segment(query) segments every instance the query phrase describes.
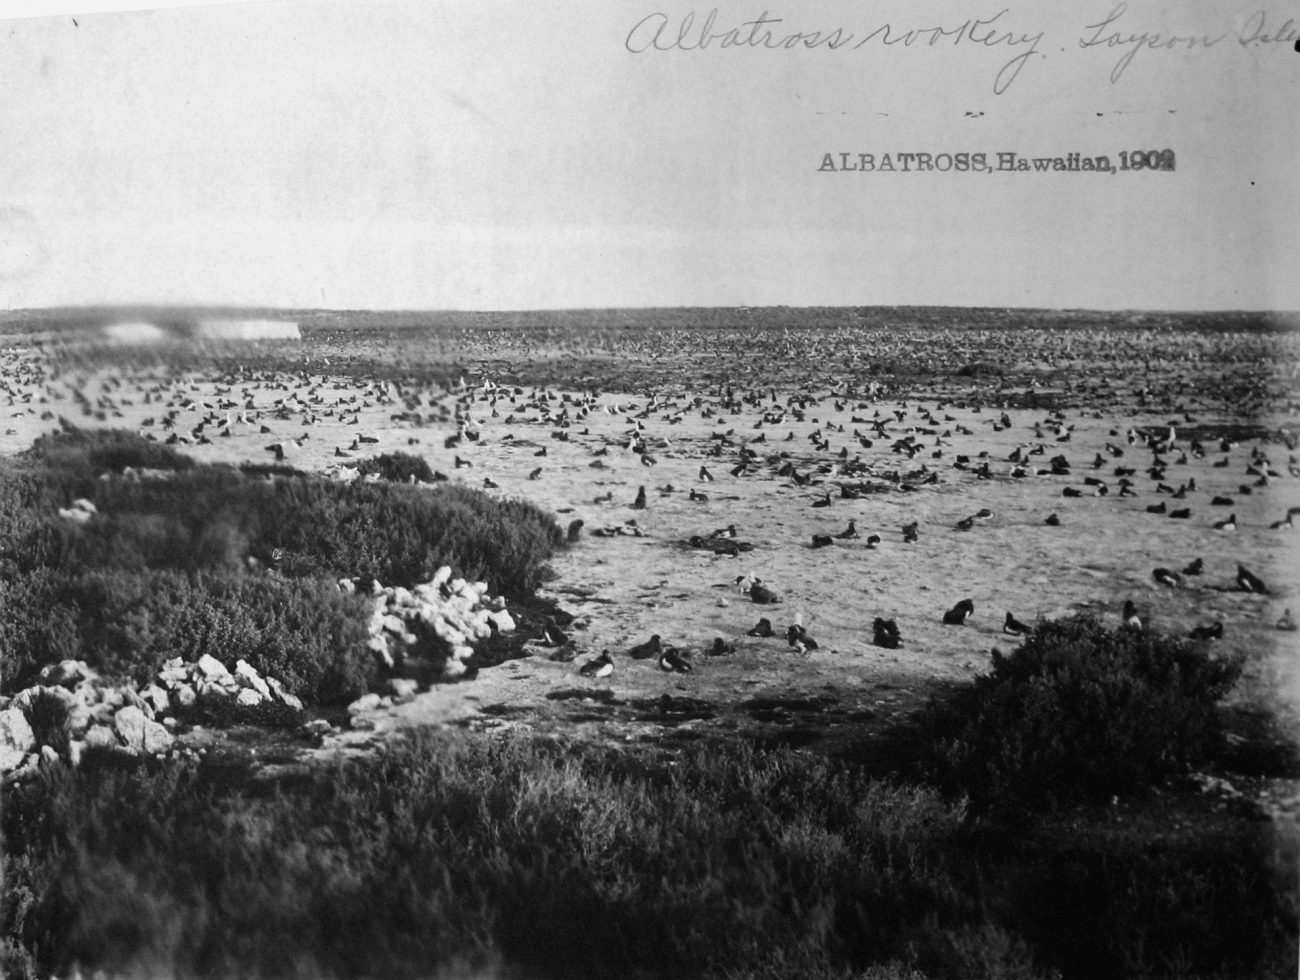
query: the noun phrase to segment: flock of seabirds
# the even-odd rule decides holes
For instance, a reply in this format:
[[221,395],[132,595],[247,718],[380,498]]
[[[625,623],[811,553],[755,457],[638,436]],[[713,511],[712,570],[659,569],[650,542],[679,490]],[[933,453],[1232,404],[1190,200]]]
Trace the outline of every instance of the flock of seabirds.
[[[1,390],[11,418],[38,415],[40,421],[71,425],[48,404],[70,397],[85,415],[105,424],[129,418],[124,409],[149,412],[135,427],[148,438],[179,446],[202,446],[233,435],[271,435],[294,423],[306,431],[263,447],[278,461],[293,460],[317,425],[440,424],[455,428],[442,447],[453,452],[456,471],[474,466],[471,450],[493,423],[534,426],[562,444],[588,436],[592,470],[608,469],[611,451],[650,469],[682,447],[662,434],[692,414],[716,427],[693,446],[704,458],[686,500],[707,503],[715,469],[736,481],[761,474],[820,492],[811,507],[830,507],[834,498],[859,499],[878,493],[909,493],[940,482],[943,468],[982,480],[1017,480],[1082,473],[1081,485],[1064,486],[1062,501],[1087,495],[1133,497],[1147,491],[1160,498],[1145,511],[1177,520],[1190,520],[1197,478],[1177,479],[1200,464],[1222,469],[1241,465],[1227,436],[1207,443],[1179,434],[1182,426],[1198,431],[1190,412],[1159,425],[1110,429],[1111,441],[1082,464],[1065,455],[1075,427],[1059,409],[1027,425],[1030,435],[1002,460],[987,452],[955,453],[956,440],[974,435],[975,414],[996,433],[1013,428],[1008,413],[970,396],[888,403],[880,385],[844,381],[838,386],[781,395],[770,385],[743,391],[721,384],[712,395],[649,393],[642,401],[483,380],[455,385],[449,398],[441,388],[278,369],[229,374],[204,389],[188,380],[142,371],[134,380],[110,374],[91,393],[87,378],[59,381],[32,351],[14,347],[3,354]],[[1268,444],[1251,446],[1237,493],[1244,498],[1300,471],[1297,437],[1279,428]],[[654,660],[664,672],[690,673],[695,650],[664,643],[658,633],[623,652],[631,660]],[[765,615],[746,635],[781,639],[801,654],[819,648],[798,614],[782,631]],[[684,546],[733,557],[753,549],[733,525],[687,539]],[[551,660],[576,661],[579,649],[561,612],[547,620],[537,643],[553,649]],[[1158,585],[1181,589],[1206,569],[1199,557],[1182,568],[1156,567],[1151,576]],[[878,532],[862,536],[852,518],[838,534],[813,534],[811,548],[858,540],[871,550],[882,542]],[[783,597],[751,573],[734,583],[753,604],[775,607]],[[897,620],[876,617],[871,643],[895,650],[903,643]],[[615,657],[608,648],[577,666],[582,676],[603,679],[615,670]],[[1235,581],[1239,590],[1266,596],[1274,593],[1259,576],[1238,562]],[[381,440],[358,432],[349,444],[335,445],[331,460],[346,460]],[[614,438],[591,434],[592,417],[602,413],[624,420]],[[962,626],[975,610],[969,597],[942,614],[943,625]],[[1222,620],[1192,629],[1191,639],[1212,640],[1223,637]],[[1034,629],[1007,611],[1002,632],[1026,637]],[[634,519],[589,533],[643,535]],[[759,417],[747,438],[727,423],[741,413]],[[718,657],[735,651],[735,642],[718,637],[701,652]],[[1128,628],[1144,628],[1132,600],[1126,601],[1121,618]],[[793,429],[768,444],[768,432],[801,423],[812,427],[800,440]],[[954,525],[966,532],[993,514],[984,508]],[[1299,505],[1271,524],[1274,531],[1291,530]],[[919,540],[919,523],[900,525],[903,543]],[[644,511],[650,502],[643,484],[629,508]],[[1274,626],[1295,632],[1297,625],[1288,608]],[[1235,512],[1212,525],[1224,533],[1236,529]],[[569,540],[578,541],[586,522],[578,518],[569,525]],[[528,465],[528,480],[540,479],[546,463]],[[1233,498],[1215,494],[1209,505],[1230,508]],[[832,409],[847,421],[818,420]],[[613,503],[612,491],[595,498],[595,504]],[[1057,527],[1061,518],[1052,512],[1043,523]],[[488,490],[501,488],[490,476],[481,483]],[[532,456],[548,457],[545,443]],[[659,494],[681,493],[669,484]],[[950,413],[965,410],[965,423]],[[1103,417],[1083,409],[1080,417]]]

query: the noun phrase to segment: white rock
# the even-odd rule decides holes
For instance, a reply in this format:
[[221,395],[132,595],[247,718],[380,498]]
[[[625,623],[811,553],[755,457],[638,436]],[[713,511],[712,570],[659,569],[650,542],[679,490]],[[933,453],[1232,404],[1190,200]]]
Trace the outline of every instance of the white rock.
[[40,752],[40,764],[48,768],[58,765],[61,761],[58,752],[53,748],[47,744],[42,746]]
[[145,724],[142,743],[143,751],[150,754],[157,754],[165,752],[173,745],[175,738],[164,725],[157,722],[150,721]]
[[175,691],[176,699],[181,706],[188,707],[194,704],[197,699],[197,694],[194,688],[187,684],[182,684],[177,687]]
[[38,756],[34,753],[30,753],[25,756],[20,764],[5,777],[6,781],[20,781],[37,774],[38,770]]
[[443,584],[450,580],[452,573],[450,566],[441,566],[435,573],[429,584],[436,589],[441,588]]
[[138,706],[130,705],[117,711],[114,717],[114,727],[128,750],[134,752],[140,751],[144,748],[146,726],[150,721]]
[[84,743],[86,749],[99,748],[120,748],[120,742],[114,730],[106,726],[94,726],[87,731]]
[[72,687],[80,681],[98,679],[98,674],[89,668],[84,661],[66,659],[57,664],[47,666],[41,671],[40,678],[44,684]]
[[59,686],[37,686],[25,689],[17,694],[12,701],[10,707],[27,711],[36,697],[42,695],[54,698],[61,702],[69,711],[78,703],[75,695],[67,689]]
[[155,716],[166,713],[170,708],[170,699],[167,692],[162,688],[156,685],[150,685],[140,692],[141,697],[153,711]]
[[198,670],[207,678],[214,679],[230,676],[228,669],[219,661],[210,655],[204,654],[197,663]]
[[10,772],[19,768],[25,757],[35,746],[34,734],[22,711],[12,707],[0,713],[0,772]]
[[189,678],[189,670],[183,667],[168,667],[159,673],[158,678],[160,682],[170,688],[174,688],[186,682]]
[[255,706],[264,702],[266,699],[262,694],[251,688],[245,688],[240,690],[236,698],[237,703],[244,706]]
[[236,664],[235,675],[243,686],[254,690],[264,698],[268,698],[272,695],[266,680],[262,678],[254,668],[241,659]]
[[72,737],[76,738],[84,734],[89,728],[92,722],[92,710],[85,705],[79,704],[71,709],[64,727],[65,731]]
[[418,693],[419,685],[416,680],[408,678],[393,678],[388,681],[388,686],[395,698],[402,699],[407,699],[412,698]]
[[175,669],[184,667],[184,660],[180,657],[173,657],[164,662],[164,669]]
[[69,762],[74,767],[80,765],[84,751],[86,747],[86,742],[81,740],[71,740],[68,745],[68,750]]
[[509,632],[514,630],[516,625],[513,619],[505,609],[494,612],[490,612],[488,617],[496,626],[499,631],[504,632]]
[[100,703],[115,709],[122,706],[125,702],[125,696],[123,690],[117,687],[106,687],[101,689],[100,694]]
[[288,691],[280,681],[275,678],[267,677],[266,680],[271,690],[276,697],[290,707],[296,710],[303,710],[303,705],[300,699],[296,696]]
[[312,734],[323,735],[329,733],[332,729],[331,723],[324,719],[313,719],[303,726],[305,730]]
[[380,695],[373,693],[369,693],[356,700],[348,706],[347,710],[350,715],[354,715],[363,712],[373,710],[380,705],[381,699]]

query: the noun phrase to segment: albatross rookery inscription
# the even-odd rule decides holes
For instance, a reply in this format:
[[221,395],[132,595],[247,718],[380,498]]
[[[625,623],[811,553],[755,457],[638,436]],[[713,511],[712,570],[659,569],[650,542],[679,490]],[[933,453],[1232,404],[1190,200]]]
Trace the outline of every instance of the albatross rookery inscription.
[[[721,20],[717,7],[700,17],[693,10],[677,18],[663,12],[650,13],[636,22],[624,39],[624,48],[633,54],[718,51],[732,49],[757,52],[813,50],[824,52],[858,51],[868,45],[881,49],[972,47],[1013,53],[999,68],[993,81],[994,94],[1002,95],[1015,82],[1028,62],[1047,59],[1047,31],[1025,27],[1007,7],[988,15],[966,17],[956,16],[946,23],[837,25],[798,30],[767,10],[743,22]],[[1292,17],[1280,23],[1263,8],[1232,25],[1220,23],[1212,30],[1134,28],[1126,2],[1119,2],[1107,15],[1097,15],[1080,27],[1073,49],[1118,54],[1109,73],[1110,83],[1118,83],[1140,52],[1199,56],[1212,49],[1240,51],[1300,43],[1300,30]]]

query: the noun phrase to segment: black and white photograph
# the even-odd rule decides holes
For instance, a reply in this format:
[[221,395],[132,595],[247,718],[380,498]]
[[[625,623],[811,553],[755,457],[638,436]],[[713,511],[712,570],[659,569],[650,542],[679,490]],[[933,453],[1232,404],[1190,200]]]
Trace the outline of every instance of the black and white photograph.
[[533,0],[0,0],[0,976],[21,980],[1286,980],[1300,975],[1300,11],[1295,0]]

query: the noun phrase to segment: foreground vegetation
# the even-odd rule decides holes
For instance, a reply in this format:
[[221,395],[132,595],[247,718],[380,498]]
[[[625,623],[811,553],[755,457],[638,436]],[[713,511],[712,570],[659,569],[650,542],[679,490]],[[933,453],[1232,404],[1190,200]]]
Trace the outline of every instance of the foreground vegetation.
[[378,759],[348,762],[268,785],[229,761],[161,763],[90,752],[77,770],[56,767],[9,793],[4,811],[6,975],[31,980],[85,965],[125,976],[414,977],[480,971],[527,977],[930,978],[1290,977],[1297,951],[1297,845],[1265,820],[1219,809],[1177,781],[1189,764],[1213,763],[1221,749],[1213,711],[1240,666],[1177,639],[1108,629],[1084,617],[1045,625],[976,684],[932,705],[894,738],[910,745],[886,777],[855,762],[792,749],[763,750],[739,740],[667,750],[454,732],[424,733],[392,743]]
[[1295,968],[1294,854],[1279,855],[1266,823],[1222,822],[1182,841],[1152,845],[1152,826],[1126,827],[1091,819],[1010,837],[927,788],[875,781],[834,762],[792,750],[697,747],[668,758],[460,734],[411,738],[377,761],[317,770],[308,780],[269,791],[231,786],[227,773],[193,764],[123,769],[99,757],[13,793],[5,806],[7,976],[36,977],[88,963],[114,974],[179,977],[270,976],[415,976],[507,966],[520,975],[582,977],[643,975],[757,977],[903,976],[912,967],[931,977],[1280,976]]
[[[375,660],[365,646],[368,600],[338,590],[341,576],[408,587],[428,580],[442,564],[470,579],[487,581],[492,594],[528,596],[547,575],[546,562],[564,538],[553,517],[522,501],[501,501],[457,484],[414,485],[405,481],[420,471],[413,457],[381,458],[368,468],[403,481],[339,483],[286,470],[276,475],[203,464],[130,433],[71,431],[40,439],[25,459],[0,467],[0,635],[0,669],[6,690],[24,684],[44,665],[64,659],[83,659],[105,674],[147,679],[170,656],[193,660],[208,652],[229,665],[242,658],[310,701],[346,701],[362,693],[374,678]],[[90,501],[97,514],[82,524],[58,514],[79,499]],[[126,468],[162,471],[165,478],[123,479]]]

